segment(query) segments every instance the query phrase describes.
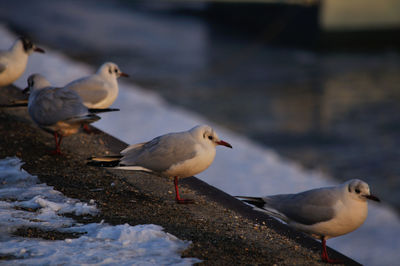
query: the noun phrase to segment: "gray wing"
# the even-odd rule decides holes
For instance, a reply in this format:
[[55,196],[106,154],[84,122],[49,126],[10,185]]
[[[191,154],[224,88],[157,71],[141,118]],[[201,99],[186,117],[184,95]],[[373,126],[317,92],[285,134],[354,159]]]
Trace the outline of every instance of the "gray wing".
[[84,103],[95,104],[102,101],[103,100],[108,96],[108,91],[106,90],[105,83],[102,81],[98,79],[90,77],[84,77],[86,78],[79,79],[68,84],[64,87],[66,88],[76,91],[82,99]]
[[270,207],[283,214],[291,220],[295,222],[307,225],[311,225],[320,222],[326,221],[332,219],[335,215],[334,206],[338,199],[337,195],[334,190],[327,188],[323,188],[321,189],[315,189],[296,194],[288,194],[269,196],[264,198],[265,204],[266,207]]
[[28,110],[30,114],[34,121],[40,125],[45,126],[52,125],[59,121],[68,120],[82,116],[88,115],[88,110],[83,104],[79,96],[76,92],[62,88],[45,88],[32,94],[31,97],[35,97],[33,101],[29,103]]
[[139,145],[127,151],[121,161],[121,165],[140,166],[160,173],[168,169],[173,165],[192,158],[197,154],[194,148],[195,142],[192,136],[186,132],[182,132],[180,133],[172,133],[158,137],[142,145]]

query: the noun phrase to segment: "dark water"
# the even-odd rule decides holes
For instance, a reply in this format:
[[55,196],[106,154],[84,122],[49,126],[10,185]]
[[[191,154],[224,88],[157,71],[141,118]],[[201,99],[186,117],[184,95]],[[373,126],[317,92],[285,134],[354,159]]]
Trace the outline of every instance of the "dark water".
[[[332,51],[318,52],[306,49],[271,46],[258,40],[257,36],[249,38],[234,34],[220,25],[205,20],[200,16],[171,12],[169,6],[160,4],[149,8],[127,1],[0,1],[0,19],[17,31],[27,33],[39,42],[64,52],[70,56],[97,66],[108,60],[116,62],[124,72],[131,74],[133,81],[147,89],[156,91],[171,103],[182,106],[202,114],[210,119],[276,150],[282,155],[293,159],[310,168],[319,168],[338,179],[362,178],[370,183],[374,192],[400,209],[400,55],[394,51],[381,49],[370,52],[338,52]],[[205,5],[197,3],[191,10],[201,11]]]

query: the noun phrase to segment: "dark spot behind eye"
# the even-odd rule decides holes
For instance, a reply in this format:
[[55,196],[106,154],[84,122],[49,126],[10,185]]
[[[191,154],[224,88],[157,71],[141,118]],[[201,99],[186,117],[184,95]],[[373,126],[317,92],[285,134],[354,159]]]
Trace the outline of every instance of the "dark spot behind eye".
[[24,37],[20,37],[21,42],[22,40],[23,46],[25,51],[28,52],[31,48],[32,50],[33,44],[29,39],[28,39]]
[[112,70],[113,69],[109,68],[109,73],[112,74]]

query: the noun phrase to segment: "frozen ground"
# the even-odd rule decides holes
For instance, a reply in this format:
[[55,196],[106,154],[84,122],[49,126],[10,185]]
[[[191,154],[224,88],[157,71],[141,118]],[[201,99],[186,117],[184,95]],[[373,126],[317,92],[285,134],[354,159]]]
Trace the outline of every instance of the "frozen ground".
[[[170,105],[157,95],[146,91],[132,84],[120,82],[120,94],[114,105],[122,110],[117,114],[104,114],[99,122],[94,125],[127,143],[143,142],[164,133],[175,131],[187,130],[197,124],[204,123],[212,125],[216,130],[221,138],[231,143],[234,148],[230,149],[218,148],[216,159],[211,167],[197,177],[233,195],[251,195],[258,196],[272,194],[296,192],[307,189],[335,184],[336,181],[318,172],[306,171],[296,164],[280,157],[272,150],[262,147],[256,143],[217,126],[206,120],[201,116]],[[396,236],[400,235],[400,219],[391,208],[384,204],[371,204],[369,217],[363,226],[353,233],[328,241],[328,245],[366,265],[395,265],[400,259],[400,239]],[[32,73],[43,73],[55,86],[61,86],[76,78],[92,73],[96,70],[84,64],[72,61],[61,54],[48,49],[47,53],[32,56],[27,70],[23,77],[17,81],[16,85],[22,87],[26,86],[26,78]],[[15,37],[4,28],[0,28],[0,47],[8,47],[13,41]]]
[[[85,264],[108,265],[190,265],[199,260],[188,258],[181,259],[180,252],[189,246],[190,242],[180,240],[174,236],[164,232],[162,227],[155,225],[142,225],[132,226],[128,224],[113,226],[103,223],[80,224],[73,220],[62,215],[68,213],[76,215],[96,215],[98,211],[94,202],[88,204],[66,197],[61,193],[42,183],[34,176],[21,169],[22,162],[17,158],[8,158],[0,160],[0,256],[11,258],[6,260],[1,260],[0,264],[9,265],[80,265]],[[24,227],[32,227],[47,231],[55,231],[73,233],[85,233],[78,238],[68,238],[64,240],[48,240],[20,237],[12,235],[15,230]]]

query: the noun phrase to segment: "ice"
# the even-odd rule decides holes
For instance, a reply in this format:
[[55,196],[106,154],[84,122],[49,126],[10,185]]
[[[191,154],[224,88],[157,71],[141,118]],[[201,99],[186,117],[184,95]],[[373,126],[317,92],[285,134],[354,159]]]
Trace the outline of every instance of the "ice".
[[[95,215],[99,212],[93,199],[88,203],[83,203],[78,200],[65,197],[63,194],[44,184],[40,184],[38,178],[21,169],[22,162],[17,158],[7,158],[0,160],[0,223],[0,257],[6,257],[0,264],[15,265],[52,265],[56,264],[77,265],[87,264],[108,265],[118,264],[123,265],[189,265],[200,261],[194,258],[181,258],[179,254],[191,244],[187,241],[183,241],[168,233],[164,232],[161,226],[149,224],[132,226],[128,224],[113,226],[103,223],[80,224],[70,218],[62,216],[62,214],[71,213],[78,215]],[[18,237],[13,235],[16,230],[25,227],[32,227],[44,230],[54,230],[62,232],[73,232],[84,233],[78,238],[52,241],[40,239]],[[15,197],[8,193],[4,186],[15,192]],[[23,197],[16,196],[23,193]]]
[[[209,169],[198,175],[199,178],[214,186],[219,188],[232,195],[244,195],[261,196],[271,194],[299,192],[308,189],[336,184],[335,180],[319,172],[306,170],[297,164],[281,157],[274,151],[218,126],[207,120],[202,116],[166,103],[159,95],[145,90],[133,84],[120,81],[120,94],[113,106],[122,110],[117,113],[102,114],[102,119],[93,125],[128,143],[142,142],[167,132],[186,130],[198,124],[208,124],[214,127],[221,139],[225,140],[233,145],[233,149],[218,148],[215,160]],[[398,215],[390,207],[383,204],[370,204],[370,213],[364,225],[353,233],[327,241],[328,245],[366,265],[396,265],[400,259],[400,255],[398,251],[400,247],[400,221]],[[75,62],[58,53],[47,48],[45,55],[35,55],[30,59],[27,70],[22,78],[15,83],[23,88],[26,84],[26,78],[32,73],[42,73],[55,85],[61,86],[74,79],[93,73],[95,69],[84,64]],[[0,27],[0,46],[5,47],[10,45],[15,37],[5,29]]]

